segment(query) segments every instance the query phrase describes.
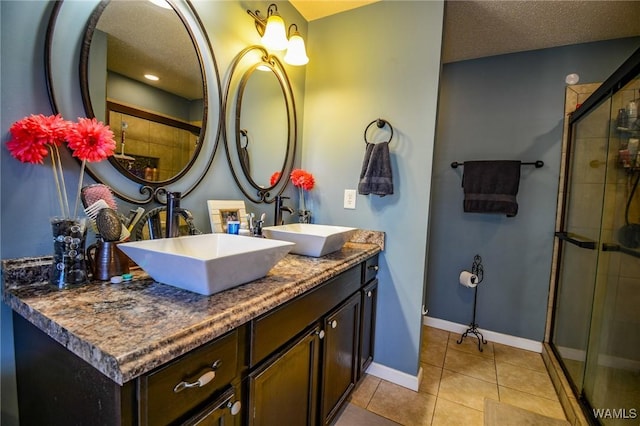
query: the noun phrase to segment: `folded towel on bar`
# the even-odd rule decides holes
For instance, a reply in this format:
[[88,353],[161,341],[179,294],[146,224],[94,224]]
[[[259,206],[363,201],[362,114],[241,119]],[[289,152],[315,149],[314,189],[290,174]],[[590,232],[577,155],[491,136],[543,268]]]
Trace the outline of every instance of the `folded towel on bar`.
[[487,213],[502,213],[510,217],[516,216],[518,209],[516,197],[519,186],[521,161],[510,161],[498,160],[496,161],[465,161],[462,185],[464,192],[464,212]]
[[383,196],[393,194],[393,183],[389,149],[389,141],[377,143],[367,143],[358,186],[358,190],[359,194],[366,195],[373,194]]

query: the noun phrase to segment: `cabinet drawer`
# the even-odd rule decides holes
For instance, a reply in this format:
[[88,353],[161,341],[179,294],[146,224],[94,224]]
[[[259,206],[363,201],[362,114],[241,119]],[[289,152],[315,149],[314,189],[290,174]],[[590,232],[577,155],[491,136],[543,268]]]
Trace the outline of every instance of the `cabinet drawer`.
[[342,302],[360,288],[361,272],[360,266],[356,266],[333,278],[317,288],[285,304],[262,317],[252,321],[251,367],[253,366],[298,334],[323,315]]
[[[238,353],[238,331],[234,330],[227,335],[197,349],[140,379],[141,424],[157,425],[170,423],[180,418],[227,386],[236,377]],[[196,385],[199,379],[204,381],[212,379],[201,386]],[[181,384],[195,384],[192,388]]]
[[362,283],[365,284],[369,282],[377,276],[378,266],[378,259],[379,257],[376,253],[376,255],[368,259],[363,263],[362,278]]

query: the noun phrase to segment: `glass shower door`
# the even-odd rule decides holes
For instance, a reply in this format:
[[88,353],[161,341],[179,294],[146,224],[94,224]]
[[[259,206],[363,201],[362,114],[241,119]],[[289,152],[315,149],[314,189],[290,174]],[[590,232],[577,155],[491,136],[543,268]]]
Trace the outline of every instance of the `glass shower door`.
[[566,196],[566,206],[562,231],[555,234],[560,240],[560,260],[558,267],[557,293],[554,308],[554,319],[551,342],[573,384],[578,392],[583,388],[585,372],[598,265],[601,225],[605,195],[610,108],[611,102],[606,102],[574,124],[570,149],[570,160]]
[[594,298],[594,302],[583,389],[583,396],[593,410],[594,417],[603,425],[638,425],[640,417],[640,184],[640,157],[635,155],[640,137],[640,126],[631,122],[622,127],[617,119],[618,111],[628,106],[630,102],[640,103],[640,80],[634,79],[611,97],[612,109],[609,140],[608,161],[605,190],[605,207],[603,212],[599,263]]

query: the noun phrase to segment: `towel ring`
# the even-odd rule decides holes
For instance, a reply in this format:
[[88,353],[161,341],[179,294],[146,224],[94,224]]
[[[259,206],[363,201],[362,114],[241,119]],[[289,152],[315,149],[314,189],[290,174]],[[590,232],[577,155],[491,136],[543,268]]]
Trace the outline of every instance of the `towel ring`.
[[375,123],[376,124],[378,128],[382,128],[386,125],[390,128],[391,134],[390,139],[385,142],[389,142],[392,140],[393,136],[393,128],[389,122],[383,119],[379,118],[375,120],[374,120],[370,123],[369,123],[365,129],[364,134],[364,139],[366,144],[367,144],[371,143],[367,141],[367,132],[371,126]]

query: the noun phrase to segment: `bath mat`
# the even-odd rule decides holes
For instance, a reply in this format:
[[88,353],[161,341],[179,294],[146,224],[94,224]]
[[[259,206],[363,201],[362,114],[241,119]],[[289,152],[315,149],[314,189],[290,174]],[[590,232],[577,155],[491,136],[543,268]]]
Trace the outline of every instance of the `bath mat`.
[[539,414],[514,406],[487,398],[484,402],[484,426],[570,426],[569,421],[549,417]]

